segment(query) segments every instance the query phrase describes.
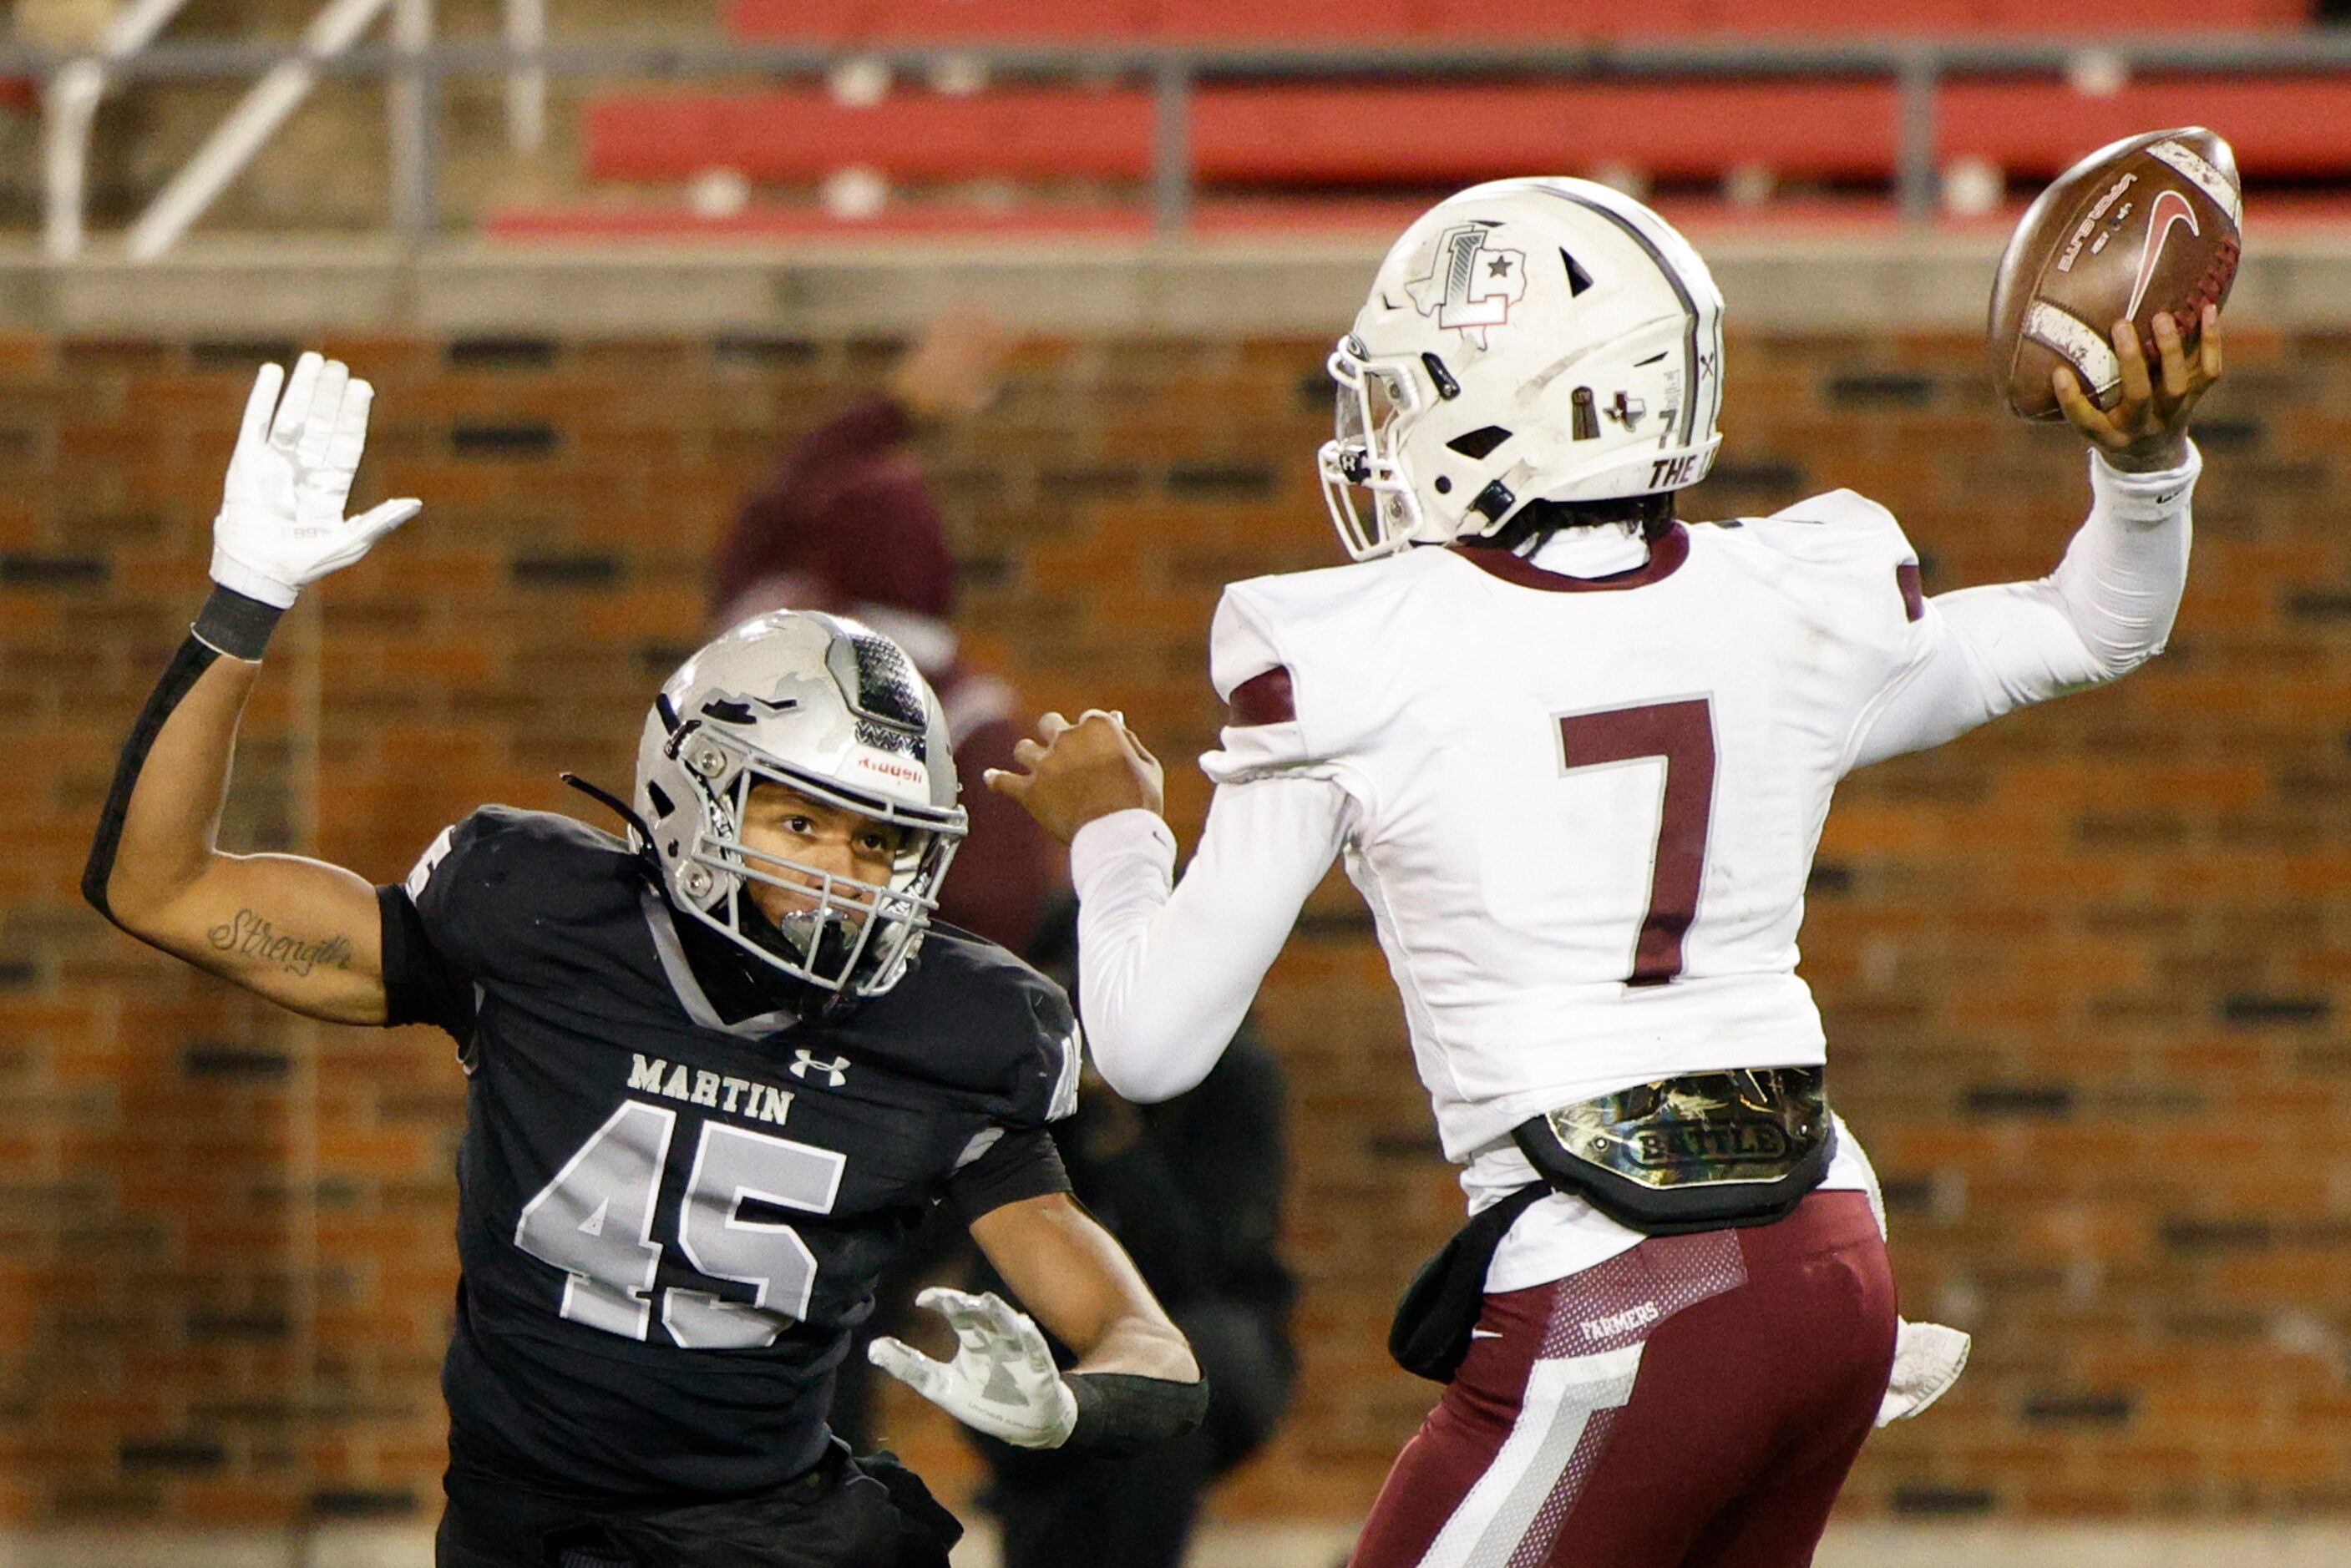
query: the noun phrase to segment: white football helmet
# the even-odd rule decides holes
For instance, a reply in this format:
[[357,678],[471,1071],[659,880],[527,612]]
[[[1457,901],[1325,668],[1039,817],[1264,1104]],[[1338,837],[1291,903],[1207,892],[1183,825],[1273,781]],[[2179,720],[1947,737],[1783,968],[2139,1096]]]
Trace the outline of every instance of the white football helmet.
[[[940,702],[897,644],[853,620],[812,612],[774,611],[737,625],[690,658],[663,687],[644,724],[636,768],[635,804],[673,906],[792,978],[834,993],[872,996],[894,985],[919,947],[946,872],[967,824]],[[778,782],[813,798],[907,830],[886,887],[835,875],[750,848],[739,831],[751,790],[761,781]],[[803,905],[777,926],[759,913],[747,892],[754,881],[789,888]]]
[[1368,300],[1327,364],[1338,389],[1337,436],[1319,454],[1325,497],[1343,543],[1356,559],[1494,533],[1530,500],[1602,501],[1679,490],[1704,478],[1719,446],[1723,300],[1703,260],[1677,231],[1646,206],[1597,182],[1551,176],[1482,183],[1441,202],[1410,227],[1383,260]]

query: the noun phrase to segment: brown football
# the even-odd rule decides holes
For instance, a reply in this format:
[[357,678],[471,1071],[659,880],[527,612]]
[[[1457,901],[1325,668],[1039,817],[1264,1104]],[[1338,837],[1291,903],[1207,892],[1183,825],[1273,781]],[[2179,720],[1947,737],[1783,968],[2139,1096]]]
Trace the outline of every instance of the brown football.
[[2204,305],[2224,305],[2238,267],[2242,197],[2232,151],[2224,139],[2199,126],[2135,135],[2093,152],[2053,182],[2027,211],[2001,259],[1991,304],[1987,347],[1991,373],[2012,411],[2032,421],[2063,419],[2052,385],[2052,369],[2070,365],[2102,407],[2111,407],[2119,391],[2119,363],[2112,347],[2112,324],[2126,316],[2134,323],[2150,367],[2158,363],[2151,323],[2158,312],[2169,311],[2192,346]]

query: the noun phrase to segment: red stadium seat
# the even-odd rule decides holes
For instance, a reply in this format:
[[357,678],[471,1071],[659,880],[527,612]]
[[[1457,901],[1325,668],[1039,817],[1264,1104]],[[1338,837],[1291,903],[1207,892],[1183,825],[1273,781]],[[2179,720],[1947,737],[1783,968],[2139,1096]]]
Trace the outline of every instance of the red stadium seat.
[[1023,42],[1047,44],[1113,42],[1142,37],[1148,25],[1147,0],[1086,0],[1075,5],[1065,0],[729,0],[729,26],[739,36],[839,44],[925,42]]
[[2069,0],[2060,6],[2043,0],[1989,0],[1991,26],[2000,30],[2022,34],[2054,34],[2083,38],[2114,34],[2142,35],[2223,30],[2255,30],[2307,26],[2313,10],[2309,0],[2200,0],[2191,5],[2174,0],[2150,6],[2145,0]]
[[[1898,99],[1890,85],[1867,80],[1532,85],[1207,85],[1194,100],[1191,130],[1195,170],[1203,182],[1404,185],[1472,180],[1519,169],[1575,172],[1618,162],[1663,177],[1710,177],[1748,163],[1796,178],[1876,179],[1891,173],[1897,143]],[[870,108],[850,108],[812,88],[747,96],[630,95],[600,99],[588,109],[589,167],[599,178],[676,181],[720,166],[767,181],[814,180],[847,166],[871,166],[900,180],[1146,178],[1151,168],[1155,110],[1149,94],[1134,89],[1028,88],[961,97],[904,92]],[[1938,99],[1938,157],[1976,156],[2020,175],[2051,175],[2103,142],[2182,117],[2207,122],[2231,138],[2248,174],[2258,179],[2351,175],[2351,79],[2216,78],[2133,82],[2113,97],[2085,97],[2058,81],[1952,81]]]
[[1219,42],[1265,43],[1330,47],[1353,44],[1391,42],[1415,33],[1425,0],[1157,0],[1149,21],[1149,36],[1152,42],[1176,41],[1210,45]]
[[1896,99],[1891,88],[1878,83],[1708,82],[1666,85],[1268,87],[1205,88],[1195,107],[1192,129],[1196,167],[1203,181],[1319,182],[1366,184],[1468,181],[1530,171],[1585,173],[1600,164],[1622,162],[1657,175],[1709,174],[1756,162],[1784,173],[1821,176],[1871,175],[1889,167],[1896,138]]
[[871,167],[903,179],[954,180],[984,176],[1140,179],[1149,169],[1154,109],[1148,93],[1070,89],[992,92],[974,97],[897,94],[871,108],[846,107],[818,89],[738,96],[678,95],[611,97],[589,107],[587,141],[590,171],[602,179],[671,180],[723,166],[765,180],[812,179],[848,166]]
[[[1890,167],[1897,123],[1894,90],[1874,82],[1671,85],[1205,87],[1194,103],[1191,130],[1196,172],[1205,182],[1378,185],[1471,180],[1531,169],[1572,172],[1619,161],[1661,175],[1707,175],[1752,162],[1792,175],[1870,177]],[[1074,177],[1141,179],[1150,171],[1154,104],[1143,92],[1030,89],[964,98],[907,93],[870,108],[848,108],[812,89],[747,97],[634,96],[603,99],[588,110],[590,170],[602,178],[673,181],[719,166],[767,180],[812,179],[856,164],[906,180]]]
[[2053,174],[2108,141],[2156,127],[2189,120],[2209,126],[2231,140],[2242,171],[2253,179],[2351,175],[2351,79],[2314,78],[2272,79],[2233,76],[2134,81],[2111,97],[2085,97],[2057,82],[1955,81],[1947,87],[1937,101],[1938,156],[1975,155],[2011,171],[2031,175]]
[[[1980,34],[1993,25],[1990,0],[1872,0],[1865,5],[1847,0],[1719,0],[1709,7],[1701,26],[1711,31],[1771,35],[1783,40],[1786,36],[1855,36]],[[2030,30],[2047,31],[2045,26]]]

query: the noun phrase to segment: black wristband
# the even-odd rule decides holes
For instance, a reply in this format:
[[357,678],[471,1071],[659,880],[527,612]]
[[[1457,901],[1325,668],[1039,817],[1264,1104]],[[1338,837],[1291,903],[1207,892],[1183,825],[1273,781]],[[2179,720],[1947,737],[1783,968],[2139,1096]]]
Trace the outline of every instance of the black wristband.
[[1134,1375],[1068,1373],[1063,1376],[1076,1401],[1076,1419],[1067,1446],[1108,1457],[1130,1455],[1192,1431],[1200,1425],[1208,1407],[1209,1390],[1205,1376],[1194,1382],[1178,1382]]
[[283,609],[216,584],[196,618],[192,629],[196,637],[216,651],[249,662],[259,661]]

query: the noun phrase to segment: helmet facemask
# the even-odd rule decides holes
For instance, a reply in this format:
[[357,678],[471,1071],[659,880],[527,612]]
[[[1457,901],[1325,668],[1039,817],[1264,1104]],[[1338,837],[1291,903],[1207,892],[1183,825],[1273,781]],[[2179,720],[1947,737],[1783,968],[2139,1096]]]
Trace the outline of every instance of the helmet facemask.
[[[739,947],[794,980],[840,996],[870,996],[888,990],[900,977],[936,909],[936,896],[961,835],[961,825],[852,791],[755,754],[716,727],[687,723],[675,739],[680,772],[700,797],[699,824],[671,879],[683,909]],[[762,783],[782,785],[808,798],[899,829],[902,835],[887,884],[865,881],[757,847],[744,835],[753,793]],[[761,885],[785,892],[788,905],[779,920],[761,910],[753,889]]]
[[[1416,542],[1424,519],[1422,506],[1401,453],[1402,443],[1427,405],[1410,359],[1372,359],[1361,339],[1352,334],[1341,339],[1326,364],[1336,389],[1336,436],[1319,450],[1318,462],[1325,501],[1345,547],[1355,560],[1375,559]],[[1358,492],[1365,493],[1366,500],[1359,507]]]

